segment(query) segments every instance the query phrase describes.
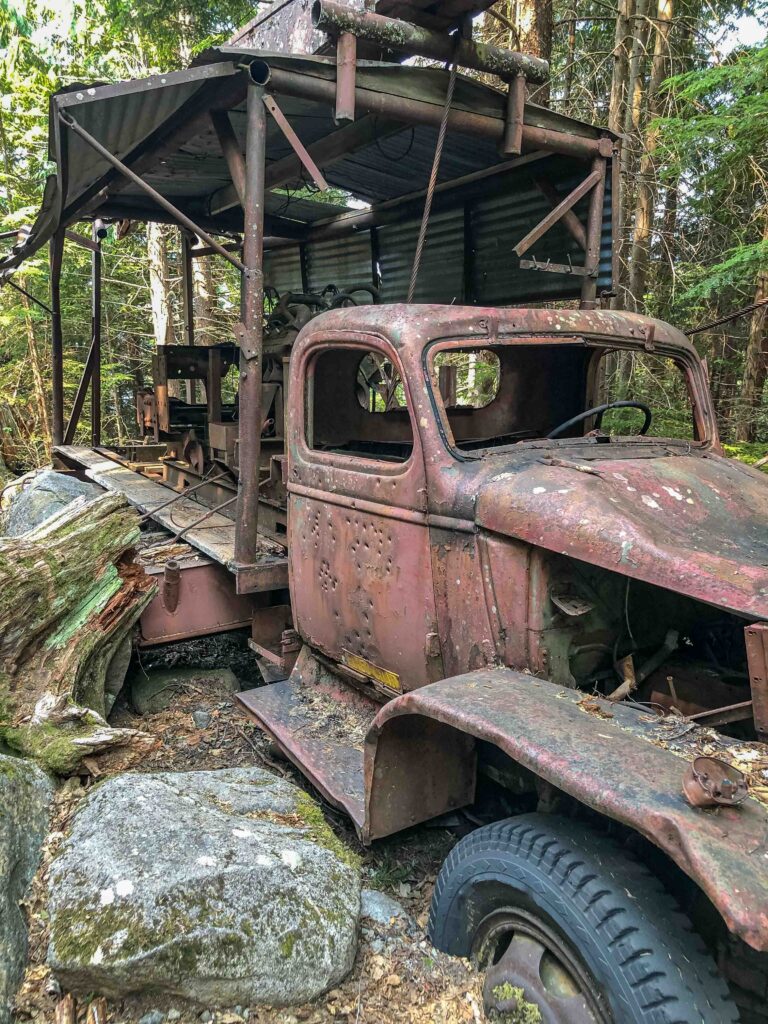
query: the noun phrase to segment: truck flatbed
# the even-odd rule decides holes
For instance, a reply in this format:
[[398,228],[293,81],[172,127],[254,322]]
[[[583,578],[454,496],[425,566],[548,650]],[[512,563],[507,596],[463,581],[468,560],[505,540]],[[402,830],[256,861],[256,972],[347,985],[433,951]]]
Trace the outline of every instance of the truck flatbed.
[[[175,493],[172,489],[118,462],[103,450],[62,444],[54,449],[54,454],[70,468],[81,471],[85,477],[106,490],[122,494],[130,503],[173,534],[183,531],[201,517],[206,512],[206,506],[192,499],[181,498],[173,504],[161,509]],[[202,523],[184,533],[184,540],[191,546],[237,575],[234,559],[235,522],[221,513],[214,513]],[[238,584],[238,593],[280,589],[288,586],[288,556],[277,545],[262,536],[257,567],[249,567],[247,589]]]

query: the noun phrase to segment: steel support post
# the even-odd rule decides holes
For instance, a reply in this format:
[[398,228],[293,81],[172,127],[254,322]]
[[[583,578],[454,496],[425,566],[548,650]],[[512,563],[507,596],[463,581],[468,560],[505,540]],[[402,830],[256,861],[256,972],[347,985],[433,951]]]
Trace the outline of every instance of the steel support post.
[[342,32],[338,37],[336,43],[336,61],[337,65],[335,121],[338,123],[354,121],[355,113],[356,50],[357,42],[355,35],[348,32]]
[[503,156],[516,156],[522,154],[524,116],[526,95],[526,77],[520,73],[510,80],[508,87],[507,104],[506,103],[504,133],[499,150]]
[[103,223],[98,220],[94,222],[92,235],[94,246],[92,253],[92,350],[91,403],[91,445],[95,448],[101,444],[101,341],[102,283],[102,260],[101,241],[105,232]]
[[64,240],[64,232],[60,229],[52,237],[49,248],[50,256],[51,324],[51,353],[52,367],[51,371],[52,389],[52,445],[62,445],[64,437],[63,361],[63,336],[61,306],[61,276]]
[[183,267],[182,288],[184,327],[186,344],[195,345],[194,316],[194,294],[192,257],[192,243],[188,233],[182,231],[182,261]]
[[244,266],[241,311],[242,320],[238,333],[240,349],[239,418],[239,482],[236,513],[235,566],[244,568],[254,564],[258,547],[258,503],[259,497],[262,413],[263,287],[263,257],[266,129],[267,114],[263,87],[252,82],[248,87],[244,214],[243,259]]
[[587,223],[587,245],[585,257],[585,269],[588,274],[582,282],[580,308],[585,309],[592,309],[596,306],[598,274],[599,270],[606,168],[606,158],[597,155],[592,162],[592,173],[597,179],[591,194]]
[[185,214],[177,208],[159,192],[147,183],[129,167],[121,161],[88,132],[68,113],[60,112],[59,117],[64,124],[86,142],[93,149],[125,177],[149,196],[160,208],[164,210],[180,225],[199,238],[242,272],[244,268],[243,264],[229,253],[224,246],[219,243]]

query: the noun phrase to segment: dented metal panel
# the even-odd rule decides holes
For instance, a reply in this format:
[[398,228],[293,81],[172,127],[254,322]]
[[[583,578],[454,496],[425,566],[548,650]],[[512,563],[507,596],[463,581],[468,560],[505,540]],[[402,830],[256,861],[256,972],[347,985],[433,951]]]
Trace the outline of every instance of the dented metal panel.
[[[752,797],[737,807],[720,807],[715,814],[690,807],[682,794],[682,780],[688,761],[660,744],[655,717],[628,706],[601,702],[602,714],[598,718],[585,706],[584,695],[509,669],[486,669],[438,682],[391,701],[377,715],[365,743],[366,797],[366,840],[411,824],[412,806],[404,807],[379,767],[379,747],[391,763],[393,749],[397,748],[401,774],[417,773],[420,787],[429,792],[449,770],[451,743],[459,757],[466,735],[494,744],[521,765],[602,814],[632,827],[670,856],[707,894],[732,930],[757,950],[768,950],[768,810]],[[397,741],[410,735],[412,722],[439,722],[445,730],[432,763],[416,745]],[[434,803],[427,809],[433,814],[441,813]]]

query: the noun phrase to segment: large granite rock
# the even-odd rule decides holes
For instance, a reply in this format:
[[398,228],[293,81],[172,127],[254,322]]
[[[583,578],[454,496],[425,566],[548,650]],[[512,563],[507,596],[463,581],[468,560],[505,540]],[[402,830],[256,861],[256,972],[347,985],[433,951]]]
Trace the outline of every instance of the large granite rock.
[[16,493],[12,493],[10,504],[5,517],[3,532],[8,536],[19,536],[32,529],[79,497],[84,496],[89,500],[105,493],[102,489],[94,484],[81,481],[72,475],[59,473],[52,470],[43,470],[24,480],[22,487]]
[[95,789],[75,817],[71,834],[51,868],[49,965],[65,987],[76,992],[93,991],[118,998],[139,991],[186,997],[207,1006],[261,1003],[281,1006],[307,1001],[339,983],[351,968],[355,954],[360,903],[360,881],[358,863],[332,833],[314,802],[301,789],[258,768],[185,773],[127,774],[109,780]]
[[34,763],[17,758],[0,755],[0,1024],[8,1024],[11,1018],[10,1006],[23,973],[27,949],[27,928],[20,904],[37,868],[41,845],[47,829],[52,787],[46,775]]

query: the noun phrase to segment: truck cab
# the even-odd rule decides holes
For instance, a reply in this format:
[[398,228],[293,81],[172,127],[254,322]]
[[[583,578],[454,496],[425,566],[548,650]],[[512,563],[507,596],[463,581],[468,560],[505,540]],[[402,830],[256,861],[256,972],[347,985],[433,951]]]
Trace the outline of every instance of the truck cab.
[[[527,670],[565,686],[609,694],[626,681],[616,666],[633,671],[632,693],[669,707],[674,697],[692,713],[706,714],[725,704],[742,706],[743,721],[762,735],[766,728],[759,691],[748,679],[744,628],[768,613],[761,559],[768,551],[759,524],[766,495],[763,477],[722,457],[704,369],[688,339],[667,325],[626,313],[391,306],[337,311],[318,317],[301,334],[292,359],[287,468],[291,595],[296,627],[304,642],[340,666],[361,668],[378,696],[393,696],[456,674],[496,664]],[[629,391],[615,392],[616,362],[630,360]],[[672,663],[681,672],[671,693],[667,679]]]

